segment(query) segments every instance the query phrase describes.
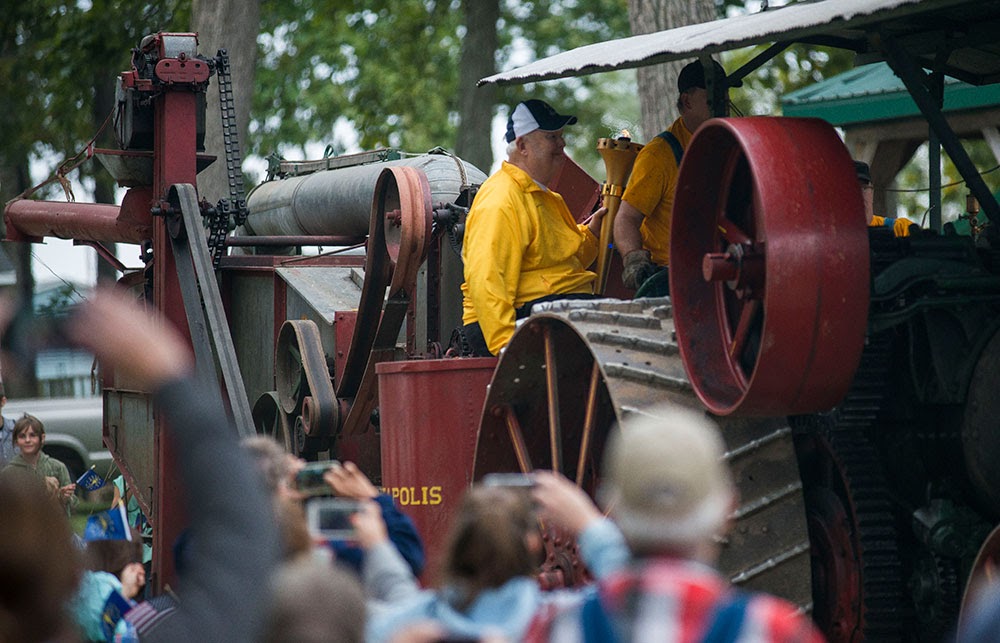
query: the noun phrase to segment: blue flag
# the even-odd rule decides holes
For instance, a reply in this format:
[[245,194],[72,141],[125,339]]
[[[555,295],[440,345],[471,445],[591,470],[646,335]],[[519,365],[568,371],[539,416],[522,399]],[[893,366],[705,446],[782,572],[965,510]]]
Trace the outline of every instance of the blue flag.
[[132,607],[132,603],[118,592],[113,589],[105,604],[101,617],[101,627],[107,641],[113,641],[117,624]]
[[123,503],[119,503],[115,508],[92,515],[88,518],[83,537],[84,541],[105,540],[132,540],[131,531],[128,525],[125,507]]
[[77,486],[89,491],[94,491],[104,486],[105,482],[96,472],[93,466],[82,474],[76,481]]

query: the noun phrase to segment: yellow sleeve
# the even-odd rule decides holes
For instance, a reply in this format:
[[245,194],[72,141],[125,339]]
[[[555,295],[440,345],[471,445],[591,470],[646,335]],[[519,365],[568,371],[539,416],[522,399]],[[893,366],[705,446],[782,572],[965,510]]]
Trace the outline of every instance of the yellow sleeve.
[[508,342],[514,331],[515,315],[514,303],[518,287],[524,248],[524,243],[515,209],[508,199],[501,203],[496,203],[491,199],[480,199],[484,196],[481,192],[476,198],[480,207],[470,212],[463,244],[463,255],[465,259],[464,273],[469,297],[472,303],[489,350],[495,355]]
[[667,161],[661,148],[667,143],[657,143],[663,139],[654,139],[645,145],[637,156],[622,199],[648,217],[660,201],[665,191],[665,186],[670,174],[665,166]]
[[582,224],[578,224],[578,228],[583,236],[583,241],[577,254],[577,258],[585,269],[595,261],[599,252],[599,240],[587,226]]

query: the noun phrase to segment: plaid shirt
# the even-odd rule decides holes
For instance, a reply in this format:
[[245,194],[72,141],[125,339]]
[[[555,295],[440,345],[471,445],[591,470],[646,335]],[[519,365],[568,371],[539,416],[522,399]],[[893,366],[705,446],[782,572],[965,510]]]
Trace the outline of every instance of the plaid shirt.
[[[700,642],[712,624],[712,614],[728,594],[731,586],[715,570],[696,562],[677,559],[655,559],[642,562],[631,569],[613,576],[598,585],[603,604],[622,641],[693,643]],[[746,643],[821,643],[825,640],[808,618],[799,613],[795,606],[777,598],[761,594],[753,594],[747,606],[737,642]],[[529,643],[546,641],[556,643],[582,642],[585,638],[581,613],[583,598],[577,596],[545,606],[536,616],[525,638]]]

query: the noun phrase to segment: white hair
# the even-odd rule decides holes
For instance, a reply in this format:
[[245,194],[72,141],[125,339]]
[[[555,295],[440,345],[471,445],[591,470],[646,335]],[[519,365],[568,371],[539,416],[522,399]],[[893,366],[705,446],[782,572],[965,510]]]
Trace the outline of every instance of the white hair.
[[512,157],[516,153],[517,149],[517,138],[516,140],[511,141],[507,144],[506,151],[508,158]]

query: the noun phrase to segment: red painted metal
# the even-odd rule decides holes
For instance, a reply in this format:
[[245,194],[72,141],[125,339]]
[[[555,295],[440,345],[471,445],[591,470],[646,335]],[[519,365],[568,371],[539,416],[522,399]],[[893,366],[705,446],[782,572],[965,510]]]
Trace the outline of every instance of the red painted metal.
[[155,70],[156,76],[161,80],[168,83],[200,83],[207,82],[210,74],[208,66],[205,62],[195,59],[188,59],[182,55],[176,59],[161,59],[156,65]]
[[497,362],[496,358],[471,358],[385,362],[377,364],[382,452],[382,485],[414,520],[427,548],[428,572],[433,573],[442,558],[445,534],[460,500],[473,479],[473,469],[478,430],[483,403]]
[[347,359],[348,351],[355,330],[354,330],[357,319],[357,311],[344,311],[335,313],[334,323],[335,341],[334,370],[334,376],[335,388],[339,386],[343,374]]
[[812,412],[831,408],[845,396],[863,349],[869,297],[869,251],[861,197],[849,154],[831,125],[815,119],[746,118],[711,120],[698,131],[684,157],[680,171],[672,225],[670,282],[677,336],[685,368],[700,399],[715,414],[778,415]]
[[11,203],[5,211],[4,216],[8,240],[15,241],[41,242],[46,236],[67,239],[77,239],[93,241],[137,243],[150,237],[150,226],[138,227],[121,224],[118,219],[119,207],[115,205],[30,200],[22,199]]
[[[151,97],[154,102],[154,150],[153,197],[164,203],[170,186],[177,184],[196,185],[197,92],[205,89],[200,81],[196,84],[180,83],[170,84]],[[155,468],[154,487],[157,491],[154,513],[150,518],[154,525],[153,557],[153,572],[157,590],[161,592],[166,585],[176,586],[177,581],[171,553],[173,545],[185,526],[184,496],[177,472],[176,455],[161,415],[154,417]],[[166,222],[160,217],[155,222],[153,240],[154,262],[154,303],[164,316],[189,337],[187,320]]]
[[568,157],[548,187],[562,196],[574,218],[580,223],[589,216],[594,210],[601,198],[601,184],[595,180],[573,160]]

